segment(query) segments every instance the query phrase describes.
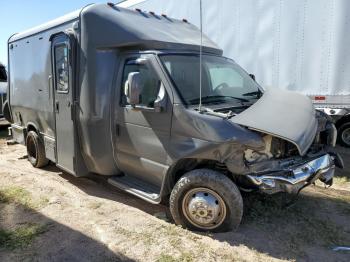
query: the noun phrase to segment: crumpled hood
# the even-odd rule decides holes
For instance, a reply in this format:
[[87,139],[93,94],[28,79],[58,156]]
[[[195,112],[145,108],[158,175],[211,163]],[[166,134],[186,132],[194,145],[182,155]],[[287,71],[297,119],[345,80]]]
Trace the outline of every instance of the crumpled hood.
[[231,119],[231,121],[235,123],[263,133],[269,134],[286,140],[296,145],[299,151],[300,155],[304,155],[312,143],[316,134],[318,124],[315,115],[315,110],[311,101],[308,97],[294,92],[277,89],[268,89],[258,101],[250,107],[241,113]]

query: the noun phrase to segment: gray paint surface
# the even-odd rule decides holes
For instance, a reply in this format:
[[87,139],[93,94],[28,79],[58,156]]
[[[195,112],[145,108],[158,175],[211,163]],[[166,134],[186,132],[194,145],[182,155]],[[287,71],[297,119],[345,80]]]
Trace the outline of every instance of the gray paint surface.
[[[265,146],[262,134],[242,127],[246,126],[287,139],[297,145],[301,154],[305,153],[315,132],[316,122],[312,107],[306,98],[281,91],[277,93],[268,92],[242,116],[238,116],[228,119],[202,113],[184,105],[158,58],[158,54],[170,52],[188,52],[199,54],[200,32],[196,27],[181,20],[133,11],[104,4],[86,6],[78,13],[56,20],[45,25],[14,36],[9,41],[10,101],[13,120],[18,125],[28,129],[32,124],[43,136],[54,139],[45,139],[47,143],[58,143],[66,137],[69,143],[75,143],[69,147],[56,145],[56,152],[68,158],[74,158],[75,164],[74,171],[68,163],[59,166],[78,176],[94,173],[102,175],[115,175],[123,173],[147,183],[161,192],[167,192],[172,173],[185,160],[203,160],[224,163],[232,173],[242,175],[250,172],[242,157],[245,149],[262,150]],[[121,93],[123,89],[122,74],[126,59],[145,57],[155,71],[165,88],[164,108],[161,112],[132,108],[121,103]],[[74,36],[70,42],[72,46],[72,69],[75,73],[71,73],[72,100],[58,96],[54,90],[51,54],[51,39],[54,34],[70,31]],[[266,122],[255,120],[257,116],[264,117],[260,111],[274,112],[274,103],[281,113],[289,114],[288,120],[296,123],[299,119],[298,128],[290,130],[281,123],[281,115],[275,115],[276,119],[266,119]],[[223,51],[204,35],[203,50],[206,54],[221,55]],[[276,96],[280,97],[281,101],[286,101],[288,97],[299,100],[300,110],[290,111],[279,102]],[[68,106],[59,120],[54,110],[58,98],[61,107],[66,102],[71,102],[71,111]],[[72,117],[74,125],[67,131],[58,129],[57,125],[71,125]],[[302,109],[308,113],[303,116]]]
[[[79,74],[74,75],[73,82],[77,107],[74,117],[77,136],[74,140],[76,145],[76,156],[85,164],[81,165],[78,160],[77,165],[86,166],[86,171],[106,175],[114,175],[120,172],[119,166],[123,166],[122,160],[123,144],[117,142],[119,138],[115,136],[117,123],[124,117],[126,125],[131,125],[144,117],[144,113],[118,109],[116,101],[119,97],[120,84],[116,78],[117,73],[122,69],[122,53],[132,49],[139,51],[160,49],[164,50],[197,51],[200,35],[197,29],[192,25],[179,20],[134,12],[120,8],[114,8],[102,4],[89,6],[81,10],[35,28],[13,36],[9,40],[10,100],[11,108],[15,124],[26,127],[32,126],[45,136],[52,138],[57,138],[55,123],[55,98],[54,86],[52,81],[54,77],[51,71],[51,46],[50,37],[54,34],[71,30],[75,33],[77,48],[77,66]],[[150,113],[145,117],[154,119],[151,129],[150,124],[142,125],[142,120],[139,129],[131,130],[125,129],[129,136],[135,137],[140,133],[144,134],[144,130],[149,130],[150,137],[146,136],[139,143],[145,143],[151,136],[155,144],[159,140],[158,133],[166,134],[155,148],[147,151],[144,158],[140,158],[137,150],[130,148],[126,150],[134,153],[137,162],[141,161],[146,165],[153,165],[156,170],[161,170],[160,176],[170,163],[165,155],[162,159],[150,157],[164,155],[163,145],[169,143],[170,125],[165,133],[161,129],[163,125],[156,121],[157,118],[171,119],[171,115],[154,114]],[[210,39],[203,37],[204,51],[220,55],[222,52]],[[176,96],[169,96],[169,114],[172,110],[171,106],[172,102],[181,100]],[[75,156],[71,153],[64,152],[60,148],[59,153],[65,154],[71,158]],[[111,114],[111,104],[115,109],[115,114]],[[170,95],[172,91],[168,82],[167,87]],[[131,158],[127,158],[124,165],[128,165]],[[79,22],[77,29],[73,26],[75,22]],[[161,177],[155,183],[160,184]],[[61,166],[69,171],[69,167]],[[140,28],[139,24],[145,25]]]
[[252,129],[266,133],[279,137],[291,142],[296,145],[301,155],[304,155],[313,141],[317,130],[317,122],[315,118],[315,110],[310,100],[306,96],[293,92],[277,89],[269,89],[264,94],[255,104],[238,115],[232,118],[233,122]]
[[[50,37],[54,34],[65,30],[73,26],[71,22],[67,24],[60,25],[48,31],[44,31],[20,40],[9,43],[9,95],[12,113],[14,123],[27,127],[30,124],[36,127],[41,132],[50,137],[55,138],[55,118],[53,110],[54,106],[54,92],[52,79],[51,62],[51,46]],[[14,38],[14,35],[9,41]]]
[[74,166],[75,148],[74,126],[72,116],[72,112],[74,93],[74,81],[72,67],[71,68],[72,62],[68,54],[67,62],[68,66],[66,69],[68,72],[68,87],[66,91],[60,91],[58,87],[59,74],[55,74],[63,62],[65,64],[62,58],[56,56],[56,50],[59,48],[66,48],[72,50],[73,46],[70,45],[69,36],[60,34],[52,38],[52,47],[51,51],[52,57],[52,64],[54,85],[53,86],[55,91],[54,94],[55,98],[54,105],[56,140],[57,153],[56,156],[56,164],[72,174],[75,174]]

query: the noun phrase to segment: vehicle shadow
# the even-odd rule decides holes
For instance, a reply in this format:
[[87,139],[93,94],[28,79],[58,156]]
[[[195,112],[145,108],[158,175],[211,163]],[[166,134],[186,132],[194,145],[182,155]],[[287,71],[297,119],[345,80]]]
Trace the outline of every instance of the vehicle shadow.
[[16,202],[3,201],[9,196],[3,195],[0,191],[0,261],[4,262],[11,261],[106,261],[135,261],[122,254],[113,252],[106,246],[98,241],[84,234],[45,216],[38,211]]
[[301,194],[294,204],[288,205],[294,200],[293,196],[284,194],[268,196],[255,193],[244,196],[244,200],[245,208],[242,223],[236,232],[218,233],[212,235],[213,238],[219,241],[228,243],[232,246],[238,246],[243,245],[253,249],[260,253],[265,253],[275,258],[301,261],[349,261],[349,254],[339,253],[332,251],[332,248],[336,246],[345,246],[350,244],[350,224],[348,220],[350,213],[350,192],[341,192],[347,196],[343,198],[338,195],[340,193],[330,189],[310,188]]
[[7,129],[9,125],[8,123],[1,119],[0,122],[0,139],[6,139],[8,136],[8,131]]
[[[350,214],[350,192],[340,193],[346,195],[346,199],[339,196],[339,192],[331,189],[311,188],[302,193],[295,203],[287,207],[294,199],[291,195],[283,194],[270,196],[253,193],[243,195],[245,208],[242,222],[237,231],[224,233],[205,233],[193,232],[199,235],[205,235],[221,242],[225,242],[234,247],[243,246],[261,253],[265,253],[279,259],[329,261],[346,261],[346,254],[336,253],[330,249],[335,246],[350,244],[350,224],[347,219]],[[54,172],[89,195],[107,199],[131,206],[151,215],[162,213],[166,214],[166,206],[154,205],[124,192],[108,184],[105,179],[98,176],[92,176],[88,178],[77,178],[62,172],[52,165],[46,168],[49,171]]]
[[345,178],[343,179],[350,182],[350,168],[348,168],[348,164],[350,163],[350,149],[348,148],[337,145],[335,149],[336,152],[339,153],[343,160],[345,166],[344,169],[336,169],[335,176],[341,178]]
[[157,214],[160,212],[166,212],[166,207],[161,205],[154,205],[134,196],[123,191],[111,185],[107,181],[107,177],[99,175],[93,175],[93,174],[88,177],[82,177],[78,178],[73,176],[58,169],[55,165],[51,164],[43,168],[44,170],[56,173],[61,177],[87,194],[96,197],[110,200],[118,202],[123,204],[132,206],[147,213],[151,215]]

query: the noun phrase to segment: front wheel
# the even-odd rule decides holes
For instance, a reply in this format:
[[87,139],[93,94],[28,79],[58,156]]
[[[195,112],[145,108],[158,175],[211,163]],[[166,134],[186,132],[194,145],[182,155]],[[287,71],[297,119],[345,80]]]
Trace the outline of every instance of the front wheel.
[[241,221],[243,213],[243,201],[240,192],[235,184],[227,177],[219,172],[208,169],[197,169],[187,173],[179,179],[172,191],[169,202],[170,206],[170,211],[176,224],[182,225],[183,227],[198,231],[204,231],[223,232],[233,230],[237,228]]

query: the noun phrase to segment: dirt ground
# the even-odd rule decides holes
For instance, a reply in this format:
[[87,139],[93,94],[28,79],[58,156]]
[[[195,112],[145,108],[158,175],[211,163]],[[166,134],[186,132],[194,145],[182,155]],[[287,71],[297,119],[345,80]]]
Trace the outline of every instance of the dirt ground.
[[[284,204],[291,200],[290,196],[285,195],[265,196],[257,194],[244,195],[245,210],[242,224],[236,232],[215,234],[190,232],[166,221],[165,207],[148,203],[121,191],[107,184],[103,178],[76,178],[64,173],[52,165],[44,169],[35,169],[27,162],[25,148],[20,145],[7,145],[5,141],[6,131],[3,127],[0,131],[0,261],[173,261],[350,261],[350,252],[338,252],[331,250],[336,246],[350,246],[350,169],[336,171],[335,185],[327,190],[320,185],[307,188],[294,205],[286,208]],[[350,163],[350,149],[340,148],[338,150],[344,158],[346,164]]]

